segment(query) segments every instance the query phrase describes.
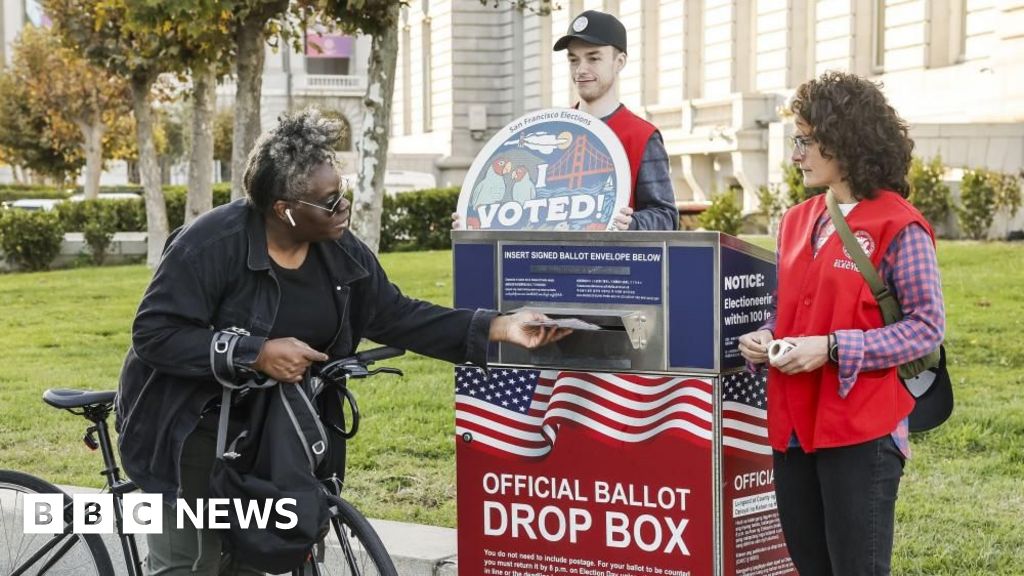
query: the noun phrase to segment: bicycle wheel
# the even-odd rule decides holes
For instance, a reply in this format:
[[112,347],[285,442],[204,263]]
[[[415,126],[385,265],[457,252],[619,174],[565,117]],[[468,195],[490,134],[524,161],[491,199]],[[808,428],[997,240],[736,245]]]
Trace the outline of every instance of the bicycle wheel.
[[397,576],[397,571],[381,540],[365,517],[348,502],[342,499],[339,509],[339,515],[332,520],[332,528],[325,540],[323,561],[317,564],[320,574],[327,576]]
[[[44,574],[48,576],[115,576],[110,559],[100,535],[71,535],[71,497],[50,483],[30,475],[14,471],[0,470],[0,575],[22,574],[29,576]],[[65,502],[65,535],[24,534],[23,519],[25,511],[24,498],[26,494],[62,494]]]

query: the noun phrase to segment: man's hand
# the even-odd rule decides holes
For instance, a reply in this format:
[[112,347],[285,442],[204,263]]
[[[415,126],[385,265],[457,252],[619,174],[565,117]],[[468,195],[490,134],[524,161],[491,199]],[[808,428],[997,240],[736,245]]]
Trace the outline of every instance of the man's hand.
[[756,364],[761,364],[767,362],[768,358],[768,346],[773,337],[772,331],[766,330],[760,330],[742,335],[739,340],[739,350],[742,356],[749,362]]
[[328,360],[327,355],[317,351],[298,339],[291,337],[267,340],[264,344],[257,359],[252,368],[278,381],[296,383],[301,382],[306,370],[312,362]]
[[628,206],[623,206],[618,213],[614,215],[612,223],[614,228],[617,230],[628,230],[632,220],[633,209]]
[[462,219],[458,212],[453,212],[451,215],[452,221],[451,228],[454,230],[460,230],[465,229],[465,224]]
[[490,326],[489,335],[489,340],[512,343],[530,349],[538,348],[559,340],[572,333],[572,329],[538,326],[527,326],[525,322],[550,320],[547,316],[538,312],[530,311],[521,311],[511,315],[495,317]]
[[815,371],[828,361],[828,336],[812,336],[808,337],[788,337],[784,340],[796,346],[784,354],[775,362],[774,366],[785,374],[794,374]]

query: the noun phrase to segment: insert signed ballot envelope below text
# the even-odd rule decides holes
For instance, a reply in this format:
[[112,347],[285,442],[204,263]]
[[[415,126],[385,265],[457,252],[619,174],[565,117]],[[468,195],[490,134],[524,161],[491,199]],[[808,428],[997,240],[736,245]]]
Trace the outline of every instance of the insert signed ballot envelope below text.
[[527,321],[523,323],[524,326],[535,327],[544,327],[567,328],[575,330],[602,330],[601,327],[595,324],[589,323],[577,318],[564,318],[560,319],[556,319]]

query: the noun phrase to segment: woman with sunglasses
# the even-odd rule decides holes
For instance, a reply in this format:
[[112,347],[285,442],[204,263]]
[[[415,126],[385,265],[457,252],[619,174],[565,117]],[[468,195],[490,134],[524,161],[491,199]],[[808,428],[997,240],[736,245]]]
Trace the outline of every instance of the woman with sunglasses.
[[257,574],[240,559],[226,571],[221,571],[221,545],[216,532],[186,526],[177,530],[173,500],[179,496],[190,500],[205,497],[215,453],[217,411],[209,409],[221,395],[218,332],[229,331],[236,335],[227,371],[258,373],[287,384],[301,382],[309,367],[328,358],[350,356],[363,338],[453,362],[486,363],[488,341],[504,341],[528,347],[538,347],[564,336],[567,331],[526,326],[527,321],[545,319],[540,313],[521,313],[505,316],[486,310],[453,310],[406,297],[389,280],[372,252],[348,230],[350,203],[343,197],[334,152],[341,126],[312,111],[282,118],[278,126],[257,140],[243,175],[247,198],[216,208],[173,234],[134,320],[132,344],[123,368],[118,395],[117,427],[123,467],[144,492],[165,494],[163,533],[149,535],[148,575]]
[[805,186],[827,188],[836,199],[854,235],[900,303],[904,320],[885,326],[876,300],[842,243],[828,214],[824,193],[793,207],[785,214],[778,235],[776,313],[767,325],[740,338],[739,351],[752,364],[768,363],[768,345],[774,338],[788,341],[794,348],[771,361],[768,376],[768,430],[773,452],[778,511],[790,555],[801,576],[890,575],[895,504],[904,463],[909,454],[907,418],[915,402],[898,378],[897,367],[936,349],[943,339],[945,320],[932,229],[922,215],[904,199],[909,191],[906,179],[913,146],[908,129],[876,85],[852,74],[830,72],[799,86],[790,106],[797,126],[792,159],[803,174]]

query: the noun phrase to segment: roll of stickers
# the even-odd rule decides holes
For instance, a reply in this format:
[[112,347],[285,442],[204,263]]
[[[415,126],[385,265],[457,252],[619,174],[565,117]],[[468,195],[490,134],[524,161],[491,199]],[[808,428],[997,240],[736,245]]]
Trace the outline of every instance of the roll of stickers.
[[773,367],[787,353],[795,347],[795,345],[785,340],[772,340],[768,346],[768,356],[769,362]]

